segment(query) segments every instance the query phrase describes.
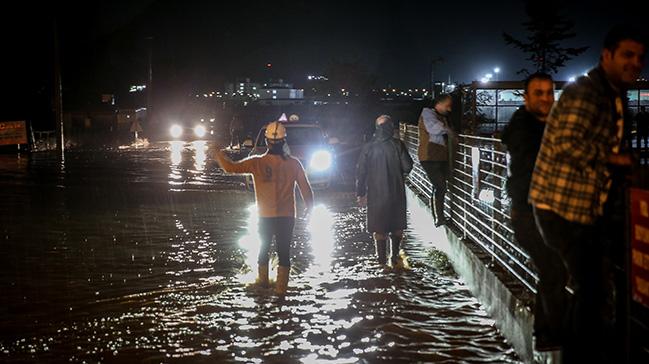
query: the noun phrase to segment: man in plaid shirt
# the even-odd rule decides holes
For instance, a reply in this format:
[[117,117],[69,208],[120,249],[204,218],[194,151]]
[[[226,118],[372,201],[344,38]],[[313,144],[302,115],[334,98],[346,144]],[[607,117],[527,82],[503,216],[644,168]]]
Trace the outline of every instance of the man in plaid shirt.
[[630,121],[624,119],[626,89],[637,79],[642,70],[646,48],[646,40],[641,33],[629,27],[620,26],[612,29],[606,37],[599,65],[585,76],[566,86],[559,100],[550,113],[530,185],[529,200],[534,207],[536,221],[545,243],[559,253],[567,269],[574,292],[573,301],[568,314],[563,348],[564,362],[603,363],[613,362],[610,349],[611,341],[606,337],[613,319],[607,317],[607,301],[611,300],[608,253],[608,237],[613,236],[615,245],[622,246],[624,237],[623,220],[618,218],[624,202],[622,185],[632,163],[628,147],[628,133]]

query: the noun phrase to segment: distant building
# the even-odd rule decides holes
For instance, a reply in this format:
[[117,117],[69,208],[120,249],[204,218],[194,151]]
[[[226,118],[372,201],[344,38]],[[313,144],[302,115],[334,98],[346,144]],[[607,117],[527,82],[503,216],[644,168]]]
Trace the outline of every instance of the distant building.
[[260,90],[258,98],[261,100],[299,100],[304,99],[304,89],[297,89],[293,87],[293,84],[286,83],[281,79],[278,80],[271,80],[268,82],[263,84],[263,86]]
[[269,88],[267,89],[261,89],[259,99],[264,100],[273,99],[271,100],[280,99],[304,99],[304,91],[301,89],[285,89]]
[[277,80],[270,80],[262,84],[255,98],[259,104],[276,105],[280,105],[301,103],[304,99],[304,90],[294,88],[293,84],[284,82],[281,78]]
[[261,85],[255,82],[251,82],[250,78],[240,78],[242,79],[237,79],[237,81],[233,83],[227,83],[225,86],[225,94],[231,98],[240,98],[254,99],[259,97],[259,92]]
[[274,80],[270,80],[264,83],[253,82],[250,78],[242,78],[233,83],[226,84],[224,96],[229,99],[250,101],[259,100],[266,104],[270,104],[283,103],[293,103],[304,99],[304,90],[294,88],[292,84],[284,82],[282,79]]

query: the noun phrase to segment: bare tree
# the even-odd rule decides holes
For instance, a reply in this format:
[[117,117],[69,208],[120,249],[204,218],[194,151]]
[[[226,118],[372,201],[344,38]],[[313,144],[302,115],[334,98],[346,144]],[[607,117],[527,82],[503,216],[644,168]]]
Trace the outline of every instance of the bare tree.
[[532,62],[535,70],[531,72],[526,67],[517,72],[527,75],[534,72],[557,73],[559,69],[565,66],[566,62],[585,52],[589,47],[566,47],[561,45],[568,39],[575,37],[574,22],[568,20],[560,14],[560,9],[557,2],[545,2],[527,1],[526,10],[529,20],[522,23],[528,33],[525,40],[516,39],[510,34],[503,32],[503,36],[506,43],[520,49],[528,55],[527,60]]

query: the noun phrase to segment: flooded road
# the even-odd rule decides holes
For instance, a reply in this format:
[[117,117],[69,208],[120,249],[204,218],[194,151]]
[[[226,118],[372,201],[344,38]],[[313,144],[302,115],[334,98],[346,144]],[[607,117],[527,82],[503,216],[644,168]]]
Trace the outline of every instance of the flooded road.
[[[374,263],[372,239],[364,231],[364,211],[356,206],[351,186],[340,186],[328,191],[316,191],[316,207],[310,221],[297,220],[288,295],[281,300],[269,290],[252,288],[258,244],[253,194],[244,190],[241,176],[225,176],[206,156],[208,144],[159,143],[143,149],[67,153],[62,166],[53,155],[37,154],[30,157],[0,156],[0,197],[4,209],[0,221],[1,306],[0,317],[0,362],[65,362],[222,363],[226,362],[327,363],[385,362],[494,363],[518,362],[512,348],[504,341],[479,303],[457,277],[429,238],[409,230],[403,247],[411,268],[401,271],[385,270]],[[409,218],[412,223],[418,216],[411,209]]]

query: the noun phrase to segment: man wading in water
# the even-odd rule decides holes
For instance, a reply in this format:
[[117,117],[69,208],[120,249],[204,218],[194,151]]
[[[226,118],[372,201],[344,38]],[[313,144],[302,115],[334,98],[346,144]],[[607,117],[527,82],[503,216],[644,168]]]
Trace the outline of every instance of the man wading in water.
[[275,121],[267,125],[265,135],[268,150],[264,155],[250,157],[238,162],[231,161],[222,150],[217,150],[214,157],[224,171],[230,173],[248,173],[253,175],[256,199],[259,211],[259,230],[261,246],[258,258],[258,276],[257,283],[263,286],[268,286],[268,271],[269,253],[271,241],[275,237],[279,262],[276,287],[276,293],[282,295],[286,293],[288,283],[290,264],[290,244],[292,240],[296,214],[295,201],[295,185],[297,184],[306,206],[306,215],[312,210],[314,201],[312,189],[307,179],[304,169],[299,160],[285,153],[286,129],[280,122]]

